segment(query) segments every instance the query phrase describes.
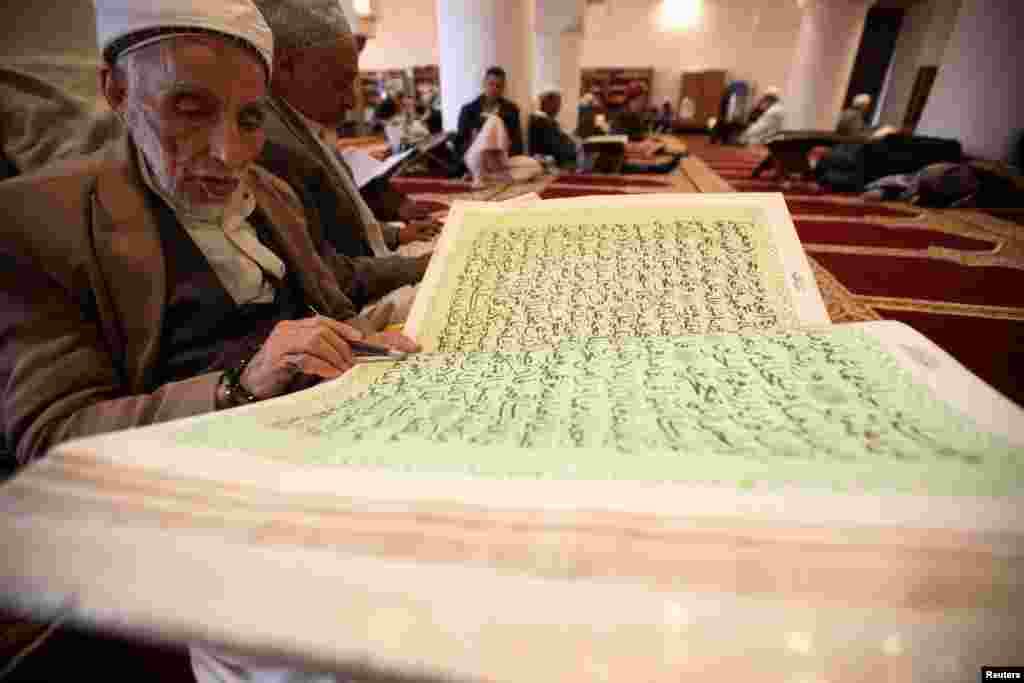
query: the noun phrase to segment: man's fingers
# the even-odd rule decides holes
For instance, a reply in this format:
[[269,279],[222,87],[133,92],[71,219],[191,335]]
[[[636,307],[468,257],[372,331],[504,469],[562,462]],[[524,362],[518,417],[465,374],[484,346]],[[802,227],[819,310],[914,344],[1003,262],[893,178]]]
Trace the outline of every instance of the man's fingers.
[[413,340],[409,338],[397,331],[385,331],[372,336],[368,341],[388,348],[393,350],[414,353],[422,350],[421,346]]
[[320,321],[344,339],[351,341],[361,341],[366,337],[365,333],[348,322],[342,322],[323,316],[318,316]]
[[[353,352],[346,339],[339,334],[336,330],[329,326],[325,326],[322,331],[322,336],[323,342],[326,348],[323,350],[331,354],[334,358],[328,357],[323,360],[329,360],[340,359],[341,363],[346,363],[351,365],[354,361]],[[319,353],[315,355],[324,356]]]
[[333,379],[339,377],[355,365],[351,362],[344,362],[341,367],[337,367],[313,355],[305,354],[300,359],[299,364],[301,372],[307,375],[312,375],[328,379]]
[[384,329],[390,322],[395,307],[393,302],[386,302],[377,305],[372,309],[366,317],[375,332]]

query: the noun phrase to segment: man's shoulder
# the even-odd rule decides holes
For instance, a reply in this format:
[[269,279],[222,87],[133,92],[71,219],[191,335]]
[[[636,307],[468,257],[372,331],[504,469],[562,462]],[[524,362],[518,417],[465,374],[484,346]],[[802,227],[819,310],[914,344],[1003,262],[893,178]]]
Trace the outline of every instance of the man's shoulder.
[[267,139],[256,163],[275,175],[283,177],[292,176],[303,176],[321,171],[323,167],[311,151],[298,145],[287,144],[278,140]]
[[532,112],[529,116],[529,126],[537,128],[554,128],[558,127],[557,121],[544,114],[536,112]]
[[[0,183],[0,206],[7,217],[18,207],[24,207],[17,213],[34,216],[39,206],[46,207],[45,216],[64,209],[77,210],[74,205],[76,198],[82,198],[89,192],[101,175],[118,167],[118,162],[107,155],[105,148],[90,155],[57,161]],[[58,205],[54,205],[54,200],[57,196],[61,200]]]
[[123,163],[97,153],[91,156],[59,161],[0,183],[0,213],[5,217],[0,223],[0,243],[4,252],[48,268],[73,268],[91,253],[89,230],[92,197],[102,177],[112,173],[121,174]]

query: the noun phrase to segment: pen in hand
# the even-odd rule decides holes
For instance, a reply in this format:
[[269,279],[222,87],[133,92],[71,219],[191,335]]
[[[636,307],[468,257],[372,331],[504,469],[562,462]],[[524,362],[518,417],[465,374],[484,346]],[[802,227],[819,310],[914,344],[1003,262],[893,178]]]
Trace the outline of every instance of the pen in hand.
[[[363,342],[351,340],[345,340],[355,354],[357,362],[366,362],[370,360],[402,360],[408,355],[404,352],[391,350],[385,347]],[[319,317],[325,317],[316,308],[309,304],[307,304],[310,311],[315,315]]]

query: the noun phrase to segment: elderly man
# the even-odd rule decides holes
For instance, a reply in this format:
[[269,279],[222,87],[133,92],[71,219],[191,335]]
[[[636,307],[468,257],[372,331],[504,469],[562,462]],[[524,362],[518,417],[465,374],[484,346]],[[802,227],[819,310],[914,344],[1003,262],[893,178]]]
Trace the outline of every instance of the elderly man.
[[358,50],[339,0],[259,0],[255,1],[275,36],[275,71],[271,88],[273,115],[267,121],[268,142],[258,163],[285,180],[298,191],[308,212],[322,225],[325,234],[339,252],[354,258],[381,257],[366,267],[380,270],[400,286],[413,284],[422,278],[430,255],[412,259],[391,254],[401,244],[435,237],[438,227],[431,221],[413,221],[406,225],[382,226],[360,195],[349,170],[338,156],[336,127],[356,104],[355,86],[358,75]]
[[842,112],[835,132],[840,135],[851,136],[857,136],[862,135],[866,132],[867,126],[867,122],[866,117],[871,107],[872,99],[870,95],[862,93],[855,96],[851,103],[851,107],[846,109]]
[[414,343],[395,333],[376,333],[355,316],[359,305],[394,286],[393,282],[368,280],[360,265],[336,254],[306,217],[291,188],[253,163],[262,149],[273,38],[257,10],[248,0],[225,0],[214,5],[193,0],[160,0],[141,6],[130,0],[97,0],[97,29],[103,56],[102,91],[128,133],[91,157],[59,163],[0,184],[0,205],[5,216],[0,243],[0,413],[7,444],[21,463],[41,456],[53,445],[66,439],[194,415],[280,395],[316,379],[337,377],[353,365],[352,339],[413,351]]
[[[349,342],[356,340],[413,352],[417,345],[396,333],[375,333],[354,317],[358,305],[393,283],[370,284],[358,264],[337,255],[305,217],[300,202],[288,186],[253,163],[262,148],[273,48],[271,32],[250,0],[150,0],[97,0],[97,31],[105,64],[101,73],[102,91],[128,133],[92,157],[59,163],[0,184],[0,204],[5,218],[0,229],[0,413],[5,437],[21,462],[40,457],[53,445],[67,439],[190,416],[281,395],[319,379],[338,377],[356,362]],[[210,663],[224,661],[195,651],[194,667],[201,680],[217,680]],[[257,670],[245,680],[261,680]]]
[[778,88],[770,87],[764,93],[761,99],[752,111],[749,125],[739,137],[738,143],[746,145],[762,144],[770,138],[782,131],[785,119],[785,111],[781,101],[781,95]]
[[577,147],[572,138],[563,132],[557,119],[562,105],[562,95],[560,90],[554,87],[544,87],[538,94],[539,109],[531,115],[528,127],[528,146],[530,156],[551,156],[560,167],[570,167],[575,165],[577,158]]
[[457,136],[455,140],[456,150],[460,157],[468,153],[471,145],[483,128],[489,115],[495,115],[503,122],[508,138],[507,155],[514,156],[524,155],[524,148],[519,108],[513,103],[503,97],[507,79],[505,69],[493,65],[485,73],[483,94],[476,99],[462,107],[459,114]]

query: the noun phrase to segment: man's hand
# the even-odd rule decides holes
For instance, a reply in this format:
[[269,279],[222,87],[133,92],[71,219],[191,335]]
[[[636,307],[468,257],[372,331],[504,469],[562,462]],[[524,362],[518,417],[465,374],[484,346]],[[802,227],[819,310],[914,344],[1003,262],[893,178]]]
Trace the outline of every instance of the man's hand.
[[436,237],[439,233],[441,229],[441,225],[437,222],[431,219],[424,220],[414,220],[407,223],[404,227],[399,230],[399,244],[406,244],[417,241],[427,241]]
[[241,385],[260,400],[284,394],[292,382],[301,375],[313,376],[328,379],[336,378],[352,367],[354,363],[353,353],[348,342],[365,340],[366,336],[353,326],[322,316],[313,316],[305,319],[283,321],[277,324],[260,350],[247,365],[240,379]]
[[429,219],[431,212],[430,207],[406,197],[399,208],[399,214],[402,221],[411,221],[419,219]]

